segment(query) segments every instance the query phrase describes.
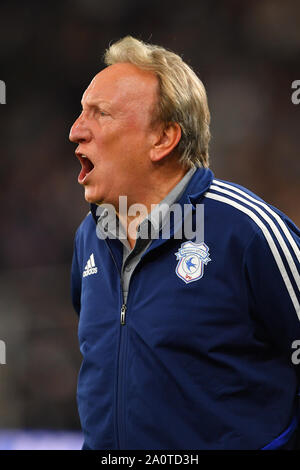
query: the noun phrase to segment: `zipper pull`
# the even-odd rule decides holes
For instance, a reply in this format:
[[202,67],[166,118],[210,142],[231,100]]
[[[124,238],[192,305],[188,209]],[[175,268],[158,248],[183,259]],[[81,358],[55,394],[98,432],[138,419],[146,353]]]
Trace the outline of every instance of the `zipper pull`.
[[125,323],[125,315],[127,307],[126,304],[123,304],[121,310],[121,325],[124,325]]

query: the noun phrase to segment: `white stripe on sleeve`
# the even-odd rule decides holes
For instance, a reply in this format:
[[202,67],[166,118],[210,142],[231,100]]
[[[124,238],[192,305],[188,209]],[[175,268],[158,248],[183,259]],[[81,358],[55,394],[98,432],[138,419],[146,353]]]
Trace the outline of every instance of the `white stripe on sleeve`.
[[271,251],[277,264],[279,270],[289,294],[297,315],[300,321],[300,306],[296,295],[287,272],[283,263],[282,259],[278,250],[271,235],[269,230],[254,212],[242,205],[226,197],[210,192],[206,192],[205,197],[213,199],[224,203],[232,206],[248,215],[261,229],[267,241]]
[[[289,250],[283,238],[278,229],[272,220],[262,209],[243,197],[239,196],[232,192],[214,185],[210,185],[210,189],[214,189],[225,194],[229,195],[253,208],[267,221],[275,236],[282,249],[288,263],[291,271],[296,283],[300,292],[300,277],[297,268]],[[279,218],[281,222],[288,231],[283,221]],[[293,237],[288,233],[291,238]],[[297,245],[296,247],[299,252]],[[258,202],[257,200],[254,201]]]

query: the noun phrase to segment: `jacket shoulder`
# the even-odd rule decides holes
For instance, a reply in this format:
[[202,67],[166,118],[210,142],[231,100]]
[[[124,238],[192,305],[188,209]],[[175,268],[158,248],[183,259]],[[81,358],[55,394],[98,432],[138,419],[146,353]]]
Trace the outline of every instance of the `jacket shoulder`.
[[267,202],[244,186],[231,182],[214,178],[210,186],[209,190],[205,193],[205,197],[214,203],[214,207],[226,213],[226,215],[232,217],[251,225],[259,231],[262,223],[266,223],[272,226],[273,224],[280,225],[285,224],[293,231],[299,234],[299,229],[291,219],[284,213],[276,207]]
[[76,238],[77,238],[85,234],[91,230],[92,229],[96,230],[95,229],[95,221],[91,212],[92,211],[89,211],[78,227],[76,231]]

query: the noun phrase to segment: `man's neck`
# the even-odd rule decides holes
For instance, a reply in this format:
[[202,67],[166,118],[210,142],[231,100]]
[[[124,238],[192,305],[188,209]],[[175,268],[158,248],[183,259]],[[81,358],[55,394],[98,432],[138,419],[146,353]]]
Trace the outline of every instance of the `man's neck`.
[[127,233],[128,241],[132,249],[134,247],[136,239],[136,229],[145,218],[154,208],[158,204],[163,200],[182,179],[189,170],[189,168],[183,167],[179,167],[177,171],[158,171],[157,174],[153,173],[145,185],[144,189],[141,193],[139,197],[140,200],[128,201],[128,210],[130,207],[134,208],[133,204],[137,205],[138,204],[142,210],[138,213],[138,206],[134,206],[136,210],[126,215],[119,211],[117,213],[121,224],[126,227],[131,227],[131,231]]

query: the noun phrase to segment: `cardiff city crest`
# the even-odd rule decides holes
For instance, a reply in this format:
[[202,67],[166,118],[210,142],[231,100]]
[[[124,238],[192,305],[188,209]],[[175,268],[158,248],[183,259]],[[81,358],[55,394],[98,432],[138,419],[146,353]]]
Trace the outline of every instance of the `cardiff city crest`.
[[175,271],[178,277],[182,279],[185,283],[189,283],[197,280],[203,277],[204,269],[204,264],[206,265],[211,260],[209,256],[209,249],[207,245],[203,242],[199,244],[189,241],[182,244],[181,247],[177,253],[175,253],[177,261],[179,260]]

